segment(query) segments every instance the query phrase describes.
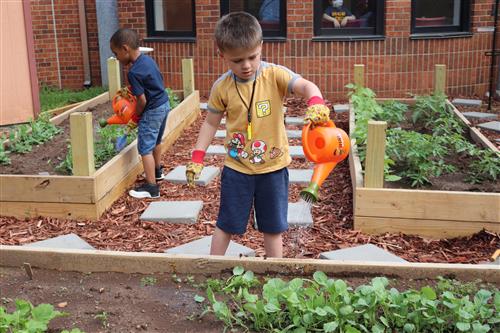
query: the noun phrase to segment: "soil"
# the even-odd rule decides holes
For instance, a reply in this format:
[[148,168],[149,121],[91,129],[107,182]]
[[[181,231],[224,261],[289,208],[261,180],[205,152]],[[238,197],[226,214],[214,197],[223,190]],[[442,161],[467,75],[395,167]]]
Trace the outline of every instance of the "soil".
[[[481,106],[470,106],[454,105],[460,112],[476,112],[491,113],[496,114],[497,118],[496,119],[498,122],[500,119],[500,101],[493,100],[491,106],[491,110],[488,110],[488,100],[483,100]],[[477,127],[478,130],[485,136],[500,150],[500,141],[495,141],[500,139],[500,133],[496,132],[497,131],[488,130]],[[467,118],[473,126],[477,126],[478,124],[488,122],[496,120],[494,119],[480,120]]]
[[[126,332],[222,332],[224,328],[222,323],[211,314],[199,317],[207,303],[198,304],[194,300],[195,295],[206,297],[206,288],[199,285],[209,278],[227,279],[230,275],[227,273],[215,276],[207,275],[135,274],[113,273],[89,273],[69,272],[40,269],[33,269],[33,280],[30,280],[21,268],[0,267],[0,284],[1,306],[6,307],[9,313],[15,309],[14,299],[28,300],[35,305],[43,303],[52,304],[56,310],[67,313],[68,316],[52,320],[49,326],[49,333],[59,332],[64,329],[77,328],[86,332],[117,332],[121,333]],[[435,286],[437,281],[426,279],[404,279],[388,277],[390,281],[389,289],[393,287],[401,291],[411,288],[418,290],[424,286]],[[372,276],[356,277],[330,274],[330,278],[340,278],[353,288],[370,283]],[[272,275],[290,281],[294,276]],[[255,275],[263,283],[266,276]],[[492,284],[478,286],[494,289]],[[105,320],[95,317],[106,313]]]
[[[12,153],[8,155],[11,160],[11,165],[0,165],[0,174],[14,174],[37,175],[40,173],[46,173],[60,175],[67,174],[57,169],[57,167],[66,157],[68,150],[68,145],[70,141],[70,126],[69,117],[57,126],[63,131],[51,140],[41,145],[33,147],[31,152],[24,154]],[[101,118],[107,118],[112,115],[111,103],[107,102],[86,110],[93,113],[93,118],[94,138],[97,139],[96,130],[99,125],[97,121]]]
[[[18,219],[10,217],[0,217],[0,244],[11,245],[20,245],[74,232],[97,249],[136,252],[163,252],[167,249],[213,234],[217,217],[219,205],[220,180],[218,178],[206,187],[198,187],[193,190],[182,184],[173,184],[165,181],[160,183],[160,200],[203,200],[204,206],[198,218],[198,222],[193,225],[183,225],[140,221],[139,217],[153,200],[139,200],[129,197],[126,192],[104,213],[98,221],[82,221],[47,218]],[[368,235],[353,229],[353,197],[348,160],[340,163],[327,178],[320,191],[320,201],[313,205],[312,210],[314,225],[310,228],[292,228],[283,234],[284,256],[290,258],[319,258],[320,253],[370,243],[389,251],[411,262],[481,263],[488,260],[495,250],[500,247],[500,235],[489,231],[483,231],[472,236],[448,240],[431,240],[415,236],[396,234]],[[191,151],[195,144],[204,117],[200,117],[180,136],[173,147],[162,156],[162,162],[167,172],[190,161]],[[264,256],[263,235],[254,229],[250,220],[246,233],[242,236],[233,237],[233,241],[256,250],[256,256]],[[304,116],[305,104],[302,100],[291,99],[287,101],[288,116]],[[347,131],[348,125],[348,113],[331,114],[337,126]],[[223,156],[207,156],[204,164],[223,167]],[[291,185],[289,202],[295,202],[299,200],[300,185]],[[290,168],[310,168],[311,164],[303,159],[295,159]],[[138,182],[143,181],[142,177],[138,177]]]

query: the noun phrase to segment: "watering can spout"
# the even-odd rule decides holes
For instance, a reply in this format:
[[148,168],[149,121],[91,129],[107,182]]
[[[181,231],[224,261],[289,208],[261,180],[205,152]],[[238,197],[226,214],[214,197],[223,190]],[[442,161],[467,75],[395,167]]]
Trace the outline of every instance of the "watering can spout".
[[303,199],[309,202],[315,202],[319,199],[318,191],[327,177],[332,172],[336,165],[347,157],[350,147],[350,141],[348,136],[343,130],[336,127],[333,121],[329,121],[321,126],[312,127],[312,124],[305,125],[302,132],[302,141],[304,153],[308,160],[315,163],[313,175],[309,184],[300,194]]

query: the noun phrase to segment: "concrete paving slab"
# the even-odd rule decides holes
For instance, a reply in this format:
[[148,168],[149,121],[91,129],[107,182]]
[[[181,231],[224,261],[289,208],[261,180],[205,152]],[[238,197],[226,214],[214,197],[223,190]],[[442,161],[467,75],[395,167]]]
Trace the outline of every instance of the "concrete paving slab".
[[226,153],[226,151],[223,145],[210,145],[207,150],[206,153],[208,155],[225,155]]
[[332,251],[320,253],[320,259],[355,261],[363,261],[367,262],[371,261],[378,262],[399,262],[403,263],[407,261],[372,244],[366,244],[364,245]]
[[218,138],[225,138],[226,136],[226,132],[227,134],[226,130],[217,130],[215,134],[215,137]]
[[208,103],[200,103],[199,106],[201,110],[207,110],[208,106]]
[[147,209],[143,213],[140,218],[141,220],[159,222],[164,222],[182,224],[196,224],[199,213],[203,206],[203,201],[156,201],[151,203]]
[[285,117],[285,124],[288,125],[302,126],[304,123],[304,121],[302,117]]
[[464,112],[462,113],[466,118],[475,119],[497,119],[497,115],[492,113],[476,112]]
[[289,226],[294,227],[309,227],[313,225],[313,219],[311,213],[310,206],[302,202],[297,202],[295,203],[288,203],[288,222]]
[[305,157],[302,146],[289,146],[289,153],[292,158],[296,157],[297,158],[303,158]]
[[[204,255],[209,255],[212,236],[207,236],[200,239],[166,250],[165,253],[172,254],[181,254]],[[249,248],[237,243],[231,241],[225,255],[226,256],[234,256],[238,257],[241,255],[251,257],[255,257],[255,251]]]
[[349,110],[349,104],[337,104],[333,106],[335,112],[339,113],[348,112]]
[[226,118],[224,118],[226,117],[222,118],[221,123],[223,125],[227,124],[226,123]]
[[477,125],[477,126],[484,129],[495,131],[500,133],[500,121],[494,121],[490,122],[484,123]]
[[287,130],[286,133],[288,138],[301,138],[302,136],[302,131],[300,130]]
[[313,170],[309,169],[289,169],[289,182],[292,184],[308,184],[310,181],[313,174]]
[[95,250],[95,248],[93,247],[84,240],[74,233],[70,233],[65,235],[59,236],[41,241],[23,245],[27,247],[48,248],[67,249],[90,250]]
[[[200,177],[195,182],[196,185],[206,186],[208,184],[216,177],[220,174],[220,168],[212,166],[205,166],[202,171]],[[167,174],[164,178],[164,180],[174,183],[178,183],[183,184],[187,183],[185,172],[186,170],[186,166],[178,166]]]
[[456,105],[471,106],[481,106],[482,102],[481,100],[471,99],[462,99],[458,98],[452,100],[452,104]]

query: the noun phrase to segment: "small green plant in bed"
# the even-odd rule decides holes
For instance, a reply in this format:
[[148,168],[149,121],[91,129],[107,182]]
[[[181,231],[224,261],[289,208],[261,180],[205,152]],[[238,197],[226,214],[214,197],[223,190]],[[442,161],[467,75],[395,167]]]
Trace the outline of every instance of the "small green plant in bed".
[[60,89],[52,87],[45,86],[40,89],[40,98],[41,110],[42,112],[47,111],[71,104],[88,100],[101,94],[107,90],[102,87],[91,87],[86,89],[80,90],[76,90]]
[[170,108],[173,109],[180,103],[180,101],[179,97],[175,94],[171,88],[166,88],[165,91],[167,92],[169,99],[170,104]]
[[[437,287],[424,286],[418,289],[399,290],[390,286],[391,282],[385,277],[372,278],[371,283],[352,288],[344,280],[331,278],[319,271],[314,273],[312,279],[304,278],[295,278],[289,281],[278,278],[267,279],[264,284],[251,273],[240,267],[235,267],[231,278],[227,280],[218,279],[209,283],[206,292],[208,303],[203,314],[212,313],[223,322],[227,330],[232,329],[260,332],[343,332],[347,333],[376,332],[497,332],[500,327],[500,293],[497,287],[489,286],[485,289],[478,289],[474,294],[463,294],[467,289],[460,288],[457,281],[446,285],[443,278]],[[205,303],[204,298],[196,295],[194,301]]]
[[352,91],[349,95],[354,106],[356,122],[356,127],[354,134],[361,162],[365,160],[368,121],[372,119],[386,121],[388,125],[384,171],[386,181],[395,181],[402,180],[414,187],[422,186],[431,183],[432,178],[459,171],[455,163],[456,155],[461,160],[466,161],[467,167],[460,171],[467,175],[465,180],[471,183],[480,183],[486,181],[496,181],[500,175],[500,155],[488,149],[482,149],[468,141],[465,137],[465,128],[446,105],[446,96],[442,94],[427,96],[418,96],[414,107],[410,109],[406,104],[395,101],[390,101],[380,104],[376,102],[374,92],[368,88],[348,85]]

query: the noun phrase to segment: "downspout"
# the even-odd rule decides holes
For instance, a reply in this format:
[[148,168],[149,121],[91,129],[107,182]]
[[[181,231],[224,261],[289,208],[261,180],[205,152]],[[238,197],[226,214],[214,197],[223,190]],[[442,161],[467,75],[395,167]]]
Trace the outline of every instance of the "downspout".
[[54,0],[51,0],[51,5],[53,24],[53,29],[55,44],[56,60],[57,64],[57,68],[58,78],[59,88],[62,89],[62,84],[60,67],[59,54],[57,36],[56,21],[55,17]]
[[97,24],[98,32],[99,54],[100,58],[101,76],[102,86],[108,86],[107,67],[107,59],[113,55],[109,43],[110,39],[113,34],[119,27],[119,23],[117,7],[117,0],[108,0],[104,1],[100,0],[95,0],[96,4]]
[[[491,105],[492,99],[494,95],[493,83],[494,79],[494,69],[496,61],[496,40],[497,30],[498,16],[498,12],[499,0],[495,0],[495,6],[493,10],[494,16],[494,22],[493,33],[492,44],[491,55],[490,72],[489,93],[488,102],[488,106],[487,110],[491,112]],[[497,83],[497,88],[498,86],[498,81]]]
[[83,86],[87,88],[91,86],[91,76],[89,56],[89,51],[87,33],[86,11],[85,6],[84,0],[79,0],[78,3],[79,20],[80,26],[80,31],[82,50],[83,63],[84,75],[84,79]]

